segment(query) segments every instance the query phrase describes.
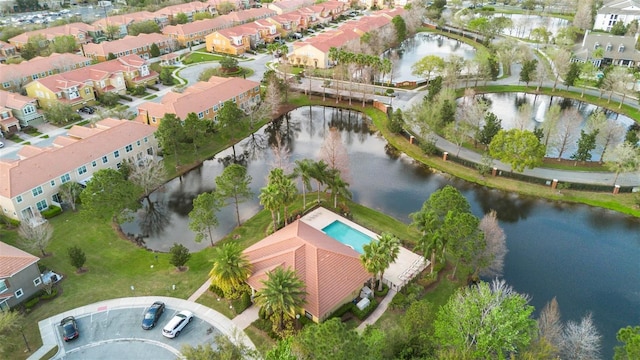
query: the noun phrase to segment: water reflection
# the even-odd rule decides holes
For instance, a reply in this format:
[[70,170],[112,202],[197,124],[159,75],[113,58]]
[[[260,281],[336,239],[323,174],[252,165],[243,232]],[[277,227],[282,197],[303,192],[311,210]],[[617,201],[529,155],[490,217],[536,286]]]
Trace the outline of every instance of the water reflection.
[[[489,110],[502,120],[502,126],[504,129],[521,128],[532,130],[541,126],[545,119],[547,112],[552,105],[558,104],[562,110],[575,109],[583,119],[582,123],[578,127],[574,128],[576,141],[570,144],[564,152],[563,157],[568,159],[575,151],[577,147],[577,137],[579,137],[580,130],[584,128],[587,118],[596,110],[603,111],[609,120],[620,123],[625,129],[635,121],[626,116],[609,110],[604,109],[592,104],[573,99],[543,95],[520,93],[491,93],[489,94],[478,95],[489,104]],[[527,119],[523,119],[518,110],[523,105],[530,105],[530,113]],[[598,161],[602,150],[602,146],[598,146],[592,152],[592,161]],[[556,157],[558,153],[553,147],[549,146],[547,150],[547,157]],[[609,148],[613,148],[616,144],[610,143]]]
[[530,39],[531,30],[542,27],[551,32],[553,36],[557,35],[560,29],[569,26],[569,20],[553,17],[544,17],[537,15],[513,14],[508,14],[498,13],[494,16],[503,16],[511,19],[513,23],[512,27],[503,30],[503,34],[520,38],[525,38]]
[[466,61],[475,57],[475,49],[471,46],[456,40],[439,35],[428,33],[418,33],[406,40],[397,48],[385,52],[384,56],[390,59],[394,64],[394,70],[392,80],[393,82],[406,81],[418,81],[423,79],[413,75],[411,68],[417,61],[428,55],[435,55],[445,59],[452,55],[462,56]]
[[[284,122],[263,127],[254,139],[248,138],[236,145],[238,154],[248,152],[256,156],[245,156],[249,174],[253,179],[251,187],[255,197],[240,206],[241,219],[245,220],[259,211],[257,196],[265,181],[273,156],[272,151],[265,149],[262,153],[246,149],[254,146],[264,148],[262,137],[269,144],[275,135],[290,139],[290,146],[294,149],[290,161],[305,158],[315,159],[330,125],[338,128],[348,148],[353,200],[365,206],[380,210],[408,224],[410,212],[416,212],[432,192],[448,184],[457,187],[469,201],[474,214],[480,217],[491,209],[497,210],[500,222],[506,233],[509,252],[505,260],[505,280],[517,290],[532,295],[532,305],[540,309],[555,296],[559,302],[563,320],[578,320],[588,312],[593,312],[595,322],[603,337],[603,358],[611,358],[617,329],[630,324],[637,324],[640,317],[640,220],[612,212],[580,205],[546,201],[478,186],[434,171],[390,147],[384,139],[373,133],[362,114],[321,107],[305,107],[294,110]],[[188,228],[188,213],[191,209],[191,201],[200,192],[213,190],[215,177],[222,172],[224,165],[217,158],[233,157],[234,150],[230,148],[188,174],[167,184],[162,191],[152,194],[151,199],[156,203],[166,203],[168,212],[167,225],[145,239],[147,247],[166,252],[176,241],[195,251],[208,246],[208,242],[195,243],[193,234]],[[234,208],[228,207],[218,214],[220,226],[214,230],[214,242],[235,228]],[[139,233],[146,230],[140,222],[123,225],[125,233]]]

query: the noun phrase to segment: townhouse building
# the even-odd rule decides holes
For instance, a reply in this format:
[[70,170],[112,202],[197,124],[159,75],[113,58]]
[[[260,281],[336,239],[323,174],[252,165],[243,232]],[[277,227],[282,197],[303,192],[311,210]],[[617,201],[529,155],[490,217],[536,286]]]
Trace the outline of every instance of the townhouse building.
[[279,1],[265,4],[266,7],[274,11],[279,15],[286,13],[288,13],[301,8],[315,4],[313,0],[283,0],[283,1]]
[[171,92],[164,96],[160,103],[149,102],[141,104],[138,108],[138,116],[136,121],[158,127],[164,114],[174,114],[183,121],[189,113],[195,113],[199,119],[206,119],[217,122],[217,113],[223,107],[225,102],[230,101],[236,103],[239,108],[247,112],[260,102],[260,83],[238,78],[226,78],[213,76],[208,82],[198,82],[186,89],[181,93]]
[[116,38],[121,38],[128,35],[128,29],[130,25],[147,21],[153,21],[159,24],[159,25],[166,21],[166,17],[158,16],[150,11],[140,11],[132,13],[119,15],[112,15],[98,20],[92,23],[94,27],[101,30],[106,34],[107,27],[112,26],[117,26],[119,30]]
[[[578,62],[583,63],[588,61],[593,63],[597,67],[612,65],[630,67],[636,67],[640,66],[640,51],[636,50],[635,45],[639,35],[631,36],[619,36],[602,33],[593,33],[587,30],[585,35],[581,44],[575,46],[572,53],[572,62]],[[602,57],[594,55],[598,49],[602,49]]]
[[207,19],[196,21],[190,23],[177,25],[170,25],[163,28],[162,33],[172,39],[181,47],[188,47],[192,45],[197,45],[206,41],[206,36],[216,31],[224,29],[232,26],[230,20],[226,15],[222,15],[211,19]]
[[232,55],[241,55],[245,53],[249,50],[256,47],[260,38],[259,30],[253,26],[247,26],[246,24],[232,27],[227,29],[223,29],[212,33],[205,37],[207,51],[227,54]]
[[243,24],[257,20],[266,19],[272,16],[276,15],[276,12],[267,8],[252,8],[244,10],[231,12],[225,16],[231,20],[231,26],[236,25]]
[[0,130],[4,136],[8,136],[21,130],[22,127],[31,126],[44,122],[44,117],[41,111],[37,109],[37,100],[19,94],[0,90]]
[[0,312],[13,308],[29,298],[40,290],[43,282],[41,276],[38,265],[39,258],[15,247],[2,242],[0,242]]
[[311,66],[317,68],[327,68],[331,66],[333,62],[329,59],[329,51],[331,47],[340,48],[345,47],[354,42],[359,42],[362,35],[384,28],[386,26],[391,26],[391,20],[394,16],[402,14],[403,9],[396,9],[392,10],[385,10],[377,12],[371,16],[364,17],[354,22],[345,23],[337,29],[332,29],[313,37],[293,43],[293,51],[286,56],[290,64],[301,66]]
[[[159,77],[158,73],[150,70],[148,61],[134,54],[85,67],[60,74],[54,79],[57,81],[34,81],[26,86],[27,93],[33,98],[37,99],[41,107],[48,107],[58,101],[67,101],[74,108],[79,108],[108,92],[124,95],[127,89],[138,86],[144,86],[156,83]],[[81,95],[90,90],[93,94],[93,99],[83,96],[73,98],[74,91],[70,89],[65,92],[66,86],[80,86],[78,90]]]
[[280,33],[281,37],[288,37],[295,32],[301,32],[305,30],[304,25],[303,27],[304,22],[301,15],[297,13],[292,12],[274,16],[265,20],[268,21],[276,26],[276,31]]
[[97,44],[87,44],[83,45],[83,53],[88,57],[99,62],[106,61],[112,53],[116,58],[134,54],[138,55],[145,59],[151,58],[151,45],[156,44],[159,48],[161,55],[171,53],[175,48],[175,44],[174,40],[164,34],[151,33],[149,34],[140,34],[136,36],[126,36],[120,40],[108,41]]
[[61,54],[54,53],[47,57],[36,57],[30,60],[22,62],[18,64],[0,64],[0,79],[1,89],[6,91],[21,92],[24,90],[24,86],[33,80],[40,79],[56,74],[91,65],[92,59],[83,56],[69,53]]
[[62,201],[59,195],[60,185],[70,181],[86,184],[97,170],[108,168],[118,169],[124,160],[140,161],[157,153],[157,141],[154,136],[155,127],[132,121],[107,118],[96,123],[94,127],[73,126],[65,136],[58,136],[51,147],[41,148],[29,145],[23,147],[18,153],[19,160],[0,159],[0,207],[6,217],[22,221],[32,218],[36,213],[45,210],[51,205],[60,206]]
[[5,63],[7,60],[15,57],[19,57],[19,54],[18,54],[15,46],[10,44],[3,41],[0,41],[0,63]]
[[105,39],[101,29],[97,29],[92,25],[81,23],[72,23],[59,26],[26,32],[8,39],[8,42],[19,50],[27,43],[29,38],[38,35],[42,35],[49,41],[50,41],[59,36],[66,36],[70,35],[74,37],[78,45],[86,44],[92,42],[99,42]]
[[622,22],[626,25],[635,20],[640,20],[640,1],[636,0],[609,0],[597,11],[594,22],[593,29],[596,30],[610,31],[612,26],[618,22]]
[[62,74],[57,74],[41,79],[35,80],[26,85],[27,96],[36,99],[40,107],[45,108],[49,108],[55,104],[60,103],[71,106],[75,111],[86,105],[95,103],[96,99],[96,93],[92,81],[88,79],[80,79],[76,76],[68,76],[64,73]]
[[205,13],[216,14],[217,12],[216,8],[205,2],[195,1],[187,3],[179,4],[165,7],[153,13],[160,17],[167,19],[167,23],[163,24],[163,26],[171,24],[174,22],[174,19],[177,14],[184,13],[187,17],[189,22],[192,22],[195,14],[200,13]]

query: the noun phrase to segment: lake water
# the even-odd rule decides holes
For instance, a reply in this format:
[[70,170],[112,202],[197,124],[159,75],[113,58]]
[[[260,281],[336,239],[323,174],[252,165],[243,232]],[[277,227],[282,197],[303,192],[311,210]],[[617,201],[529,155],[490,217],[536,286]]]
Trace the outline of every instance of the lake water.
[[545,17],[537,15],[513,14],[505,14],[499,13],[494,16],[503,16],[511,19],[513,23],[512,27],[503,30],[503,34],[520,38],[529,38],[531,31],[534,29],[542,27],[546,28],[546,30],[551,32],[553,36],[557,35],[559,30],[570,25],[569,20],[553,17]]
[[[580,131],[586,124],[587,119],[594,111],[603,109],[592,104],[571,99],[567,99],[560,97],[553,97],[545,95],[539,95],[520,93],[493,93],[480,95],[489,103],[489,110],[502,120],[502,128],[509,129],[523,125],[525,129],[532,130],[542,125],[544,121],[545,116],[551,105],[556,104],[560,105],[563,110],[576,109],[583,119],[583,122],[579,126],[575,128],[572,136],[576,139],[567,148],[563,154],[563,158],[568,159],[574,154],[577,148],[577,141],[580,135]],[[625,130],[633,123],[633,120],[624,115],[609,111],[605,111],[607,118],[611,121],[620,123]],[[531,105],[531,113],[529,118],[521,124],[521,120],[519,120],[518,108],[525,103]],[[602,150],[602,146],[598,146],[592,152],[592,161],[599,161]],[[547,157],[557,157],[558,151],[552,146],[548,146],[547,151]],[[614,143],[608,145],[608,151],[614,147],[623,140],[624,132],[622,132],[622,136]]]
[[[435,173],[388,147],[385,139],[371,131],[366,120],[358,113],[322,107],[303,107],[290,112],[287,121],[267,125],[254,136],[235,146],[236,157],[245,159],[255,193],[254,199],[241,205],[241,217],[246,220],[260,210],[257,195],[271,166],[273,155],[266,148],[278,131],[291,148],[291,164],[295,159],[310,158],[315,159],[330,126],[338,127],[349,153],[350,165],[349,180],[354,201],[387,214],[408,223],[410,213],[417,211],[432,192],[449,184],[459,189],[469,201],[474,214],[480,217],[492,209],[496,210],[507,237],[509,251],[505,260],[504,279],[518,291],[532,296],[531,304],[540,309],[555,296],[559,303],[563,320],[578,320],[590,311],[603,337],[603,358],[611,358],[617,330],[625,325],[640,325],[640,223],[638,219],[591,207],[547,201],[482,187],[445,175]],[[179,179],[173,180],[151,197],[158,202],[161,215],[143,216],[136,223],[123,225],[125,232],[138,233],[143,218],[149,218],[146,232],[154,234],[145,241],[149,248],[166,252],[174,242],[182,243],[193,251],[207,247],[208,243],[196,244],[187,224],[192,200],[199,192],[213,190],[215,177],[222,172],[225,157],[232,156],[233,150],[228,150]],[[233,208],[227,207],[218,216],[221,225],[216,230],[216,237],[222,237],[236,226]]]
[[393,49],[385,52],[384,56],[392,60],[394,64],[394,69],[392,82],[407,81],[419,81],[423,79],[412,74],[411,66],[427,55],[433,55],[438,56],[446,60],[449,56],[454,55],[460,56],[466,59],[471,59],[475,57],[476,50],[471,46],[462,42],[436,34],[426,33],[418,33],[403,42],[397,49]]

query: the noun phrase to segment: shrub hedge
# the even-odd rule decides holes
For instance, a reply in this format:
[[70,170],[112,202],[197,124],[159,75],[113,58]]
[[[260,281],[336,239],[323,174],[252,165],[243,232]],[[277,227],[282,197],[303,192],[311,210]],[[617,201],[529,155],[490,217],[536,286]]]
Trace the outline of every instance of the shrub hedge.
[[358,319],[362,321],[363,320],[377,308],[378,304],[376,300],[374,299],[370,299],[370,303],[365,309],[361,310],[354,304],[351,303],[352,307],[351,311]]
[[49,207],[41,212],[42,216],[46,219],[48,219],[56,216],[62,213],[62,209],[59,207],[54,205],[50,205]]

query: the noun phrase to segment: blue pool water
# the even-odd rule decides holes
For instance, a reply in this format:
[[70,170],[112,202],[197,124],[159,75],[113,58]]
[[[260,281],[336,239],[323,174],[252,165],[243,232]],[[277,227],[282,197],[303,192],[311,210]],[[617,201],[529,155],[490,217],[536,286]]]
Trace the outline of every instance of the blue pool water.
[[334,221],[321,230],[334,239],[346,245],[351,247],[359,253],[362,254],[364,245],[372,241],[372,238],[338,220]]

